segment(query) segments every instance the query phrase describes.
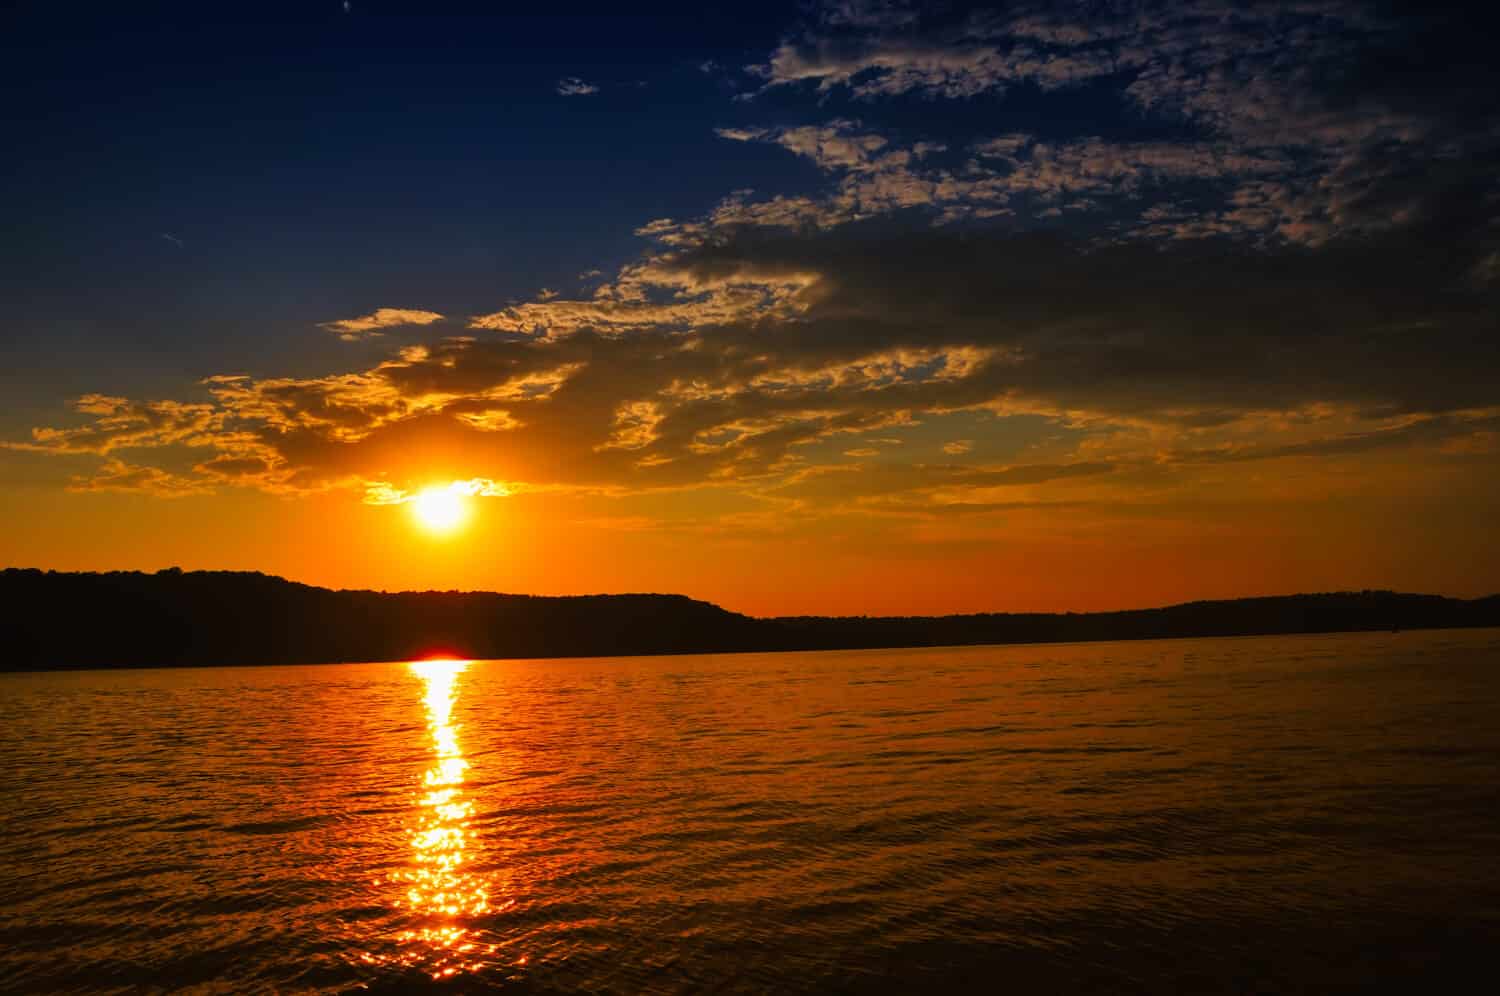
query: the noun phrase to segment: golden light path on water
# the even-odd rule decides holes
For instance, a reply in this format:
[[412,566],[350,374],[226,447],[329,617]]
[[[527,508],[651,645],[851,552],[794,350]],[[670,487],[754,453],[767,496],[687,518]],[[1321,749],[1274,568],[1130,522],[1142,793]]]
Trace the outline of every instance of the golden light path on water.
[[467,669],[467,661],[430,660],[410,663],[409,667],[425,684],[424,704],[436,763],[425,773],[417,804],[417,820],[410,839],[412,866],[394,874],[391,880],[408,886],[397,902],[418,923],[395,935],[401,950],[388,958],[366,953],[365,961],[420,969],[436,980],[485,968],[484,956],[495,953],[495,944],[481,944],[469,922],[493,910],[485,878],[468,870],[469,822],[474,806],[462,790],[468,763],[464,758],[451,717],[458,676]]

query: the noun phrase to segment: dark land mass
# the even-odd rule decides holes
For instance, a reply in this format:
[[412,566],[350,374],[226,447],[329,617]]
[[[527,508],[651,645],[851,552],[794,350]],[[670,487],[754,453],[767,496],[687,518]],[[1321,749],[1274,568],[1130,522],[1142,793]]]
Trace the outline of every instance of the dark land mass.
[[438,653],[474,659],[837,649],[1112,640],[1463,627],[1500,626],[1500,595],[1471,600],[1384,591],[1343,592],[1194,602],[1162,608],[1081,614],[993,613],[931,617],[807,617],[753,618],[679,595],[637,594],[552,597],[473,592],[381,592],[317,588],[258,573],[183,571],[83,573],[6,569],[0,577],[0,670],[319,663],[413,659]]

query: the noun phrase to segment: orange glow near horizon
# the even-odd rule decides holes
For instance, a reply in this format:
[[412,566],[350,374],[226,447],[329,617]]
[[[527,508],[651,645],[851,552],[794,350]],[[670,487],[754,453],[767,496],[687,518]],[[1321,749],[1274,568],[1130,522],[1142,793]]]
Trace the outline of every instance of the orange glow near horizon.
[[[1277,497],[1266,492],[1323,486],[1323,478],[1274,474],[1249,463],[1215,472],[1215,501],[1163,497],[1152,506],[1125,501],[1118,491],[1068,482],[1052,488],[1069,503],[898,518],[859,507],[812,516],[776,513],[744,523],[718,492],[625,497],[525,490],[504,499],[467,497],[471,512],[461,528],[443,538],[419,525],[409,505],[367,505],[340,491],[291,500],[241,492],[166,500],[143,495],[67,492],[46,503],[17,491],[0,495],[0,515],[19,526],[0,537],[0,562],[70,572],[159,569],[260,571],[323,588],[498,591],[551,596],[619,592],[680,593],[752,615],[852,614],[895,615],[1006,611],[1082,611],[1142,608],[1192,600],[1382,587],[1476,598],[1500,589],[1500,531],[1493,528],[1495,486],[1439,500],[1429,492],[1453,485],[1438,472],[1377,475],[1347,468],[1344,480],[1362,492]],[[461,644],[420,648],[462,657]],[[446,484],[451,476],[428,475],[424,482]],[[1500,463],[1487,477],[1500,486]]]

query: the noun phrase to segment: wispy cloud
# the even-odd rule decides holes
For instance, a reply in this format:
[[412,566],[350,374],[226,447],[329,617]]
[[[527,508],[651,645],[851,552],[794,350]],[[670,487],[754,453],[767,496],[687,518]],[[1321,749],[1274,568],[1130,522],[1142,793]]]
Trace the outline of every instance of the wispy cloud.
[[371,313],[353,318],[325,322],[321,327],[337,334],[349,341],[380,334],[383,329],[405,326],[423,326],[442,321],[444,316],[436,312],[414,309],[381,308]]
[[203,479],[180,476],[152,466],[136,466],[117,459],[110,459],[91,475],[74,476],[67,490],[78,492],[114,491],[139,493],[161,498],[178,498],[209,493],[213,491],[212,483]]
[[[1410,63],[1414,36],[1438,48],[1464,47],[1441,12],[1398,18],[1395,11],[1340,0],[1226,7],[1212,0],[1166,5],[1129,2],[1108,7],[1024,3],[1004,10],[955,13],[928,5],[839,2],[824,3],[753,71],[771,88],[811,88],[824,99],[837,91],[867,103],[913,95],[942,100],[998,99],[1018,85],[1051,92],[1087,85],[1111,85],[1129,110],[1193,134],[1173,141],[1129,144],[1096,136],[1010,136],[975,147],[980,159],[955,169],[919,171],[891,159],[894,141],[868,164],[802,147],[827,168],[875,170],[889,188],[923,193],[948,221],[1014,214],[1046,220],[1077,209],[1115,216],[1136,197],[1135,213],[1157,212],[1133,231],[1147,238],[1233,237],[1315,244],[1449,218],[1457,202],[1494,197],[1493,165],[1500,154],[1500,117],[1493,101],[1470,98],[1499,84],[1492,60],[1481,57]],[[859,199],[847,177],[836,195],[796,206],[774,200],[735,204],[737,218],[815,218],[820,224],[843,223],[909,205],[902,198]],[[1180,209],[1172,215],[1142,197],[1153,189]],[[727,137],[782,139],[780,134],[738,129]],[[1058,198],[1078,193],[1107,195],[1101,200]]]
[[601,88],[597,85],[589,83],[577,77],[567,77],[558,81],[556,85],[556,94],[563,96],[585,96],[599,93]]

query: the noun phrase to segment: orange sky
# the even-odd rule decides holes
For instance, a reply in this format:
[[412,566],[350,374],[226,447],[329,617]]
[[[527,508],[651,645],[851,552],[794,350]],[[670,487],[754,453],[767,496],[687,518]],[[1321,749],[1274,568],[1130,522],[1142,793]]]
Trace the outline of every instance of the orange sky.
[[[1472,596],[1500,590],[1500,545],[1484,485],[1464,486],[1406,466],[1308,467],[1306,458],[1258,467],[1259,481],[1220,482],[1150,501],[1129,500],[1095,484],[1062,495],[1039,488],[1016,497],[1061,505],[958,513],[839,510],[725,524],[704,513],[656,520],[610,508],[622,500],[541,495],[475,498],[465,527],[440,537],[417,525],[407,505],[367,505],[343,492],[293,500],[252,493],[161,499],[146,495],[8,490],[0,501],[0,515],[13,526],[0,535],[0,557],[5,563],[71,569],[247,569],[332,587],[467,588],[554,594],[633,591],[682,592],[752,614],[934,613],[997,610],[1077,610],[1148,606],[1198,598],[1364,587],[1392,587]],[[1343,494],[1320,494],[1330,477],[1343,481]]]

